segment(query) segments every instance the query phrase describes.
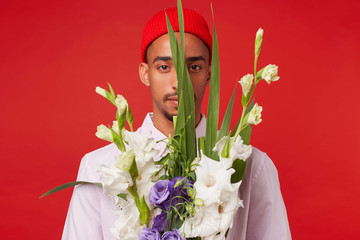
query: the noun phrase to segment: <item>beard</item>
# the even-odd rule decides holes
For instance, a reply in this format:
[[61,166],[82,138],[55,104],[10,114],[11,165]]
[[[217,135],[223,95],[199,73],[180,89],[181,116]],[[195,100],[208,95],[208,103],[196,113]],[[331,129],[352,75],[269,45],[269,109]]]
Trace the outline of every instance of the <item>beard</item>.
[[[173,122],[173,117],[178,115],[176,114],[170,114],[169,112],[165,111],[163,113],[166,118],[170,121]],[[170,97],[177,96],[177,93],[174,93],[170,94],[165,94],[163,97],[163,102],[165,103]],[[196,101],[196,96],[194,92],[194,101]]]
[[171,114],[165,111],[164,110],[164,115],[169,121],[173,122],[173,117],[178,115],[176,114]]

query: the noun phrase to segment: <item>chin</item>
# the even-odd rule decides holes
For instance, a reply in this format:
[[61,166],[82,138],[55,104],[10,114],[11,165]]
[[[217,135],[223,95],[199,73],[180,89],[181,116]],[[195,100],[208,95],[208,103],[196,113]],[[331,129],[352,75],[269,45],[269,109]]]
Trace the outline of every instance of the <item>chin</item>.
[[177,112],[173,113],[170,113],[165,111],[164,114],[164,115],[169,121],[173,121],[173,117],[176,116],[177,116]]

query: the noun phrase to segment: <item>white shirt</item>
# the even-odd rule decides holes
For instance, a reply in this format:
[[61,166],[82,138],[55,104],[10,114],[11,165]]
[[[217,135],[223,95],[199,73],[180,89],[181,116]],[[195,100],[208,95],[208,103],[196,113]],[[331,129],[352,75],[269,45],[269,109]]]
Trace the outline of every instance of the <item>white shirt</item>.
[[[242,239],[253,240],[286,240],[291,238],[285,206],[282,197],[276,168],[271,160],[266,154],[253,147],[253,152],[251,156],[247,161],[246,168],[239,194],[244,204],[244,208],[240,208],[235,216],[232,229],[230,231],[227,239],[232,240]],[[117,208],[113,201],[106,195],[102,191],[100,187],[86,184],[75,187],[70,204],[64,228],[62,240],[112,240],[116,238],[110,231],[118,217],[114,212]],[[113,164],[114,158],[120,154],[120,152],[115,144],[111,144],[89,153],[85,155],[80,164],[77,181],[100,182],[99,175],[95,169],[99,164],[109,165]],[[167,137],[154,127],[152,120],[152,113],[149,113],[138,131],[143,132],[151,131],[153,138],[157,141]],[[204,115],[196,128],[196,136],[200,137],[205,135],[206,122]],[[162,154],[167,144],[166,143],[161,142],[156,145]]]

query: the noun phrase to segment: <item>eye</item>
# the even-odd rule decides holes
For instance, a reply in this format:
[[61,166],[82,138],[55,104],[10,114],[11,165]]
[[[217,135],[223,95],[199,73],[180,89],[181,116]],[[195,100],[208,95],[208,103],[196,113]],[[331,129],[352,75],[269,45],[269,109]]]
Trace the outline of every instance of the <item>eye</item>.
[[193,64],[195,65],[190,65],[189,70],[195,72],[201,70],[201,66],[199,65],[197,65]]
[[161,71],[166,71],[170,70],[170,67],[166,65],[161,65],[157,68]]

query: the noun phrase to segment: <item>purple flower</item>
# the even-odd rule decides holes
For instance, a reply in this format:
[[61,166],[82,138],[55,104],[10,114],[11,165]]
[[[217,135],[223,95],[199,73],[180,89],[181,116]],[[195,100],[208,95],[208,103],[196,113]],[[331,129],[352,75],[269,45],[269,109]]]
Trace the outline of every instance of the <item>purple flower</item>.
[[150,203],[154,204],[161,208],[165,210],[167,209],[170,203],[174,189],[173,187],[174,185],[173,183],[166,179],[167,180],[163,180],[157,181],[150,191],[149,198]]
[[148,228],[144,228],[146,229],[143,229],[139,236],[139,240],[161,240],[160,235],[160,234],[157,230]]
[[163,210],[161,213],[154,218],[154,222],[152,228],[155,229],[160,232],[163,232],[166,227],[166,221],[167,215]]
[[186,240],[181,237],[181,232],[179,230],[175,229],[173,230],[175,231],[168,231],[166,232],[162,235],[161,240]]

